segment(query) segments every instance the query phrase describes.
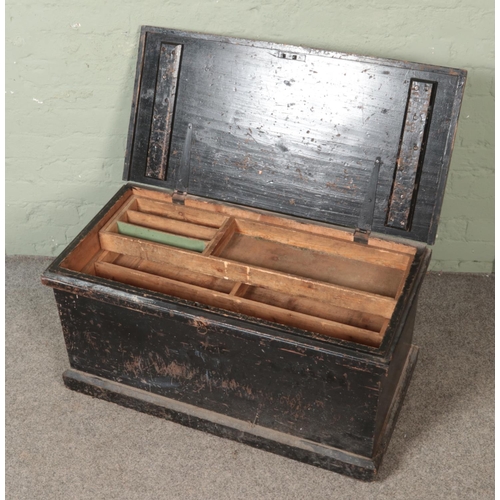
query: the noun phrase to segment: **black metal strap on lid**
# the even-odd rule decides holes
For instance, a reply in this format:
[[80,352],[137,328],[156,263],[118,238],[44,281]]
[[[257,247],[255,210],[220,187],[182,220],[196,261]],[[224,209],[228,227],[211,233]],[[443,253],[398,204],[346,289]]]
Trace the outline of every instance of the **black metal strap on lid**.
[[381,157],[377,157],[374,163],[370,179],[366,196],[362,206],[358,222],[358,226],[354,233],[354,242],[367,243],[372,227],[373,222],[377,188],[378,184],[378,180],[381,162]]
[[184,204],[185,198],[187,194],[190,174],[190,160],[192,137],[192,131],[193,127],[191,123],[189,123],[187,129],[180,166],[176,172],[175,181],[175,187],[172,199],[174,203],[180,204]]

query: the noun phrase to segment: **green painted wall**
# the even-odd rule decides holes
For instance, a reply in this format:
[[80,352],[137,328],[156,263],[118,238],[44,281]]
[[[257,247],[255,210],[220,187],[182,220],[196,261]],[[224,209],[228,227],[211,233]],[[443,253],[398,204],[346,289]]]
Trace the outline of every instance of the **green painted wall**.
[[494,2],[489,0],[366,0],[292,0],[213,0],[209,1],[177,0],[64,2],[56,0],[8,0],[6,7],[6,239],[8,254],[57,255],[120,186],[140,24],[145,24],[286,43],[463,68],[470,71],[432,266],[434,270],[491,272],[494,255],[493,215],[494,209]]

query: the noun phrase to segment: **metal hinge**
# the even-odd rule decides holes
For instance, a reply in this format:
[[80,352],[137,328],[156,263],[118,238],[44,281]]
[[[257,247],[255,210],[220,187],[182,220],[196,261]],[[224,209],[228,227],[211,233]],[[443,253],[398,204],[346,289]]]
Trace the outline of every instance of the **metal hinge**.
[[281,59],[284,59],[296,61],[302,61],[302,62],[306,60],[305,54],[300,54],[282,51],[278,51],[277,53],[277,57]]
[[354,233],[354,240],[355,242],[367,244],[368,242],[372,227],[373,222],[377,188],[380,166],[382,162],[380,157],[377,157],[374,164],[371,175],[365,199],[363,203],[358,221],[358,226]]
[[190,171],[190,160],[192,137],[192,130],[193,128],[191,123],[189,123],[187,129],[180,166],[176,173],[175,182],[175,188],[172,197],[173,203],[184,205],[188,190]]
[[172,195],[172,202],[175,204],[185,205],[185,199],[187,195],[187,192],[179,193],[181,192],[175,191],[174,191]]

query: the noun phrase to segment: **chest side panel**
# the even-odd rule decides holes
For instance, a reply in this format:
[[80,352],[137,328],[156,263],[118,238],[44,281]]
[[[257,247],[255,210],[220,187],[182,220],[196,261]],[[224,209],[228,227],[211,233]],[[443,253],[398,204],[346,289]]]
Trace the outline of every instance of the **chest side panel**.
[[55,290],[71,367],[77,369],[236,418],[317,442],[369,456],[373,448],[376,412],[383,369],[360,361],[348,360],[327,349],[321,351],[260,335],[254,331],[214,322],[204,317],[150,314]]

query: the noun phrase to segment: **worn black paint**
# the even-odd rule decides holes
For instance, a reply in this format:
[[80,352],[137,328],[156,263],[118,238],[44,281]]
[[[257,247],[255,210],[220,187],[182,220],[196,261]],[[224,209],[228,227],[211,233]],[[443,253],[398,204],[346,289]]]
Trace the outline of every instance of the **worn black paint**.
[[[370,480],[374,478],[381,459],[381,455],[370,459],[334,448],[297,438],[291,435],[277,432],[246,422],[236,421],[227,416],[180,404],[172,400],[101,378],[71,369],[62,374],[65,384],[71,389],[129,408],[222,437],[228,438],[254,447],[332,471],[349,475],[358,479]],[[415,363],[415,355],[408,364],[402,385],[401,395],[403,395]]]
[[387,425],[378,448],[379,453],[371,459],[320,444],[298,438],[288,433],[279,433],[248,422],[237,421],[224,415],[181,404],[170,399],[71,369],[66,371],[63,375],[64,382],[70,389],[161,418],[222,437],[231,439],[254,447],[332,471],[348,475],[355,478],[369,481],[374,479],[393,430],[415,365],[418,352],[417,348],[413,347],[405,364],[393,406],[390,410]]
[[113,380],[245,421],[249,420],[267,428],[289,433],[291,428],[296,436],[367,456],[372,454],[375,421],[380,388],[387,369],[379,364],[346,359],[334,351],[324,349],[321,353],[298,342],[282,341],[277,333],[274,339],[261,336],[255,331],[214,323],[201,316],[193,316],[186,322],[179,322],[167,315],[148,315],[143,308],[142,314],[107,303],[57,291],[56,295],[71,366],[78,370]]
[[149,177],[160,180],[165,180],[175,104],[175,100],[177,88],[177,83],[182,47],[181,45],[161,44],[159,65],[154,95],[153,116],[152,116],[148,155],[146,163],[146,177]]
[[405,117],[399,153],[397,158],[395,175],[389,205],[387,220],[387,225],[395,228],[407,230],[411,227],[411,221],[415,206],[414,199],[419,187],[419,181],[423,158],[425,157],[425,148],[426,130],[430,124],[431,108],[431,100],[435,83],[418,80],[411,80],[410,91]]
[[[433,244],[465,80],[465,71],[396,61],[369,58],[303,48],[292,48],[277,44],[224,38],[144,27],[139,58],[144,54],[144,64],[138,67],[136,85],[140,87],[140,99],[133,105],[131,134],[128,149],[132,152],[126,163],[125,179],[174,189],[175,173],[180,167],[182,149],[188,123],[193,124],[193,136],[189,193],[355,228],[357,222],[375,158],[380,156],[382,161],[373,230]],[[433,82],[436,89],[428,139],[419,177],[418,191],[409,194],[414,208],[411,229],[390,227],[386,223],[408,98],[413,80]],[[167,176],[165,183],[144,177],[142,166],[147,156],[142,146],[149,134],[156,74],[159,63],[159,48],[162,43],[181,44],[183,51]]]

